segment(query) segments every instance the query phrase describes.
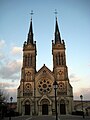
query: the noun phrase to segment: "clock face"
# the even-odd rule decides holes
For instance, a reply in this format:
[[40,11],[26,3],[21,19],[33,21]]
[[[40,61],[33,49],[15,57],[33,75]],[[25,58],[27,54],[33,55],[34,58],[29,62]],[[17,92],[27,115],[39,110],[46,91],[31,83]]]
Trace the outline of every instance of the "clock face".
[[38,85],[38,91],[42,94],[47,94],[51,92],[52,88],[52,84],[51,80],[50,80],[46,78],[41,78],[43,79],[39,80]]

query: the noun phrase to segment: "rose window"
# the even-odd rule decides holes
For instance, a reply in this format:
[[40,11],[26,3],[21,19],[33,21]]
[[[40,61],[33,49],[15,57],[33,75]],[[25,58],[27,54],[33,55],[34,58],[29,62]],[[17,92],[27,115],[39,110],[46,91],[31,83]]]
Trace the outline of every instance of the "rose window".
[[46,79],[43,79],[39,81],[38,84],[38,88],[39,92],[43,94],[47,94],[51,92],[52,88],[52,82],[50,80]]

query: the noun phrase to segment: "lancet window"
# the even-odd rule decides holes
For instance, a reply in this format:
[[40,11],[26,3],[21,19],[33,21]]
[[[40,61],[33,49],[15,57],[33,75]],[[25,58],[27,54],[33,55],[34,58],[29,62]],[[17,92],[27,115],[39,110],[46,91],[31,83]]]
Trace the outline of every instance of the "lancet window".
[[25,56],[25,66],[29,67],[32,66],[32,56],[33,55],[29,54]]
[[28,71],[25,75],[25,79],[28,83],[32,78],[32,76],[30,72]]

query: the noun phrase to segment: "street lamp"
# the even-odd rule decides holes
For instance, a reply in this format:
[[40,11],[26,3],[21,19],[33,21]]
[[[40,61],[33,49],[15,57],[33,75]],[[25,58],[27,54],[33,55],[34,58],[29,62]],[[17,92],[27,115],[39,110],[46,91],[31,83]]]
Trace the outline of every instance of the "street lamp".
[[12,104],[13,97],[10,97],[10,100]]
[[83,95],[80,95],[81,102],[82,106],[83,117],[84,119],[84,115],[83,106]]
[[55,92],[55,110],[56,116],[56,120],[58,120],[57,113],[57,104],[56,93],[58,85],[56,81],[56,79],[53,84]]
[[10,97],[10,111],[9,120],[11,120],[11,109],[13,97]]

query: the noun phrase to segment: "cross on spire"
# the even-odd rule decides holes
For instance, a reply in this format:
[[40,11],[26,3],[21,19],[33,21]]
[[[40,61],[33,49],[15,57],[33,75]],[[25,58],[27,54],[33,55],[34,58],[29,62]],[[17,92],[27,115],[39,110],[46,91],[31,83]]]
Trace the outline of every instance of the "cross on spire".
[[32,15],[34,14],[32,9],[30,13],[31,15],[31,21],[32,19]]
[[33,15],[34,14],[33,11],[32,9],[30,14]]
[[32,15],[34,14],[32,9],[30,13],[31,15],[30,26],[28,36],[27,40],[27,44],[31,43],[32,45],[33,43],[33,33],[32,20]]
[[57,9],[55,9],[55,12],[54,12],[57,19],[57,13],[58,15]]
[[55,43],[61,43],[61,39],[59,29],[57,19],[57,15],[58,13],[56,8],[54,13],[55,13],[56,20],[55,33]]

